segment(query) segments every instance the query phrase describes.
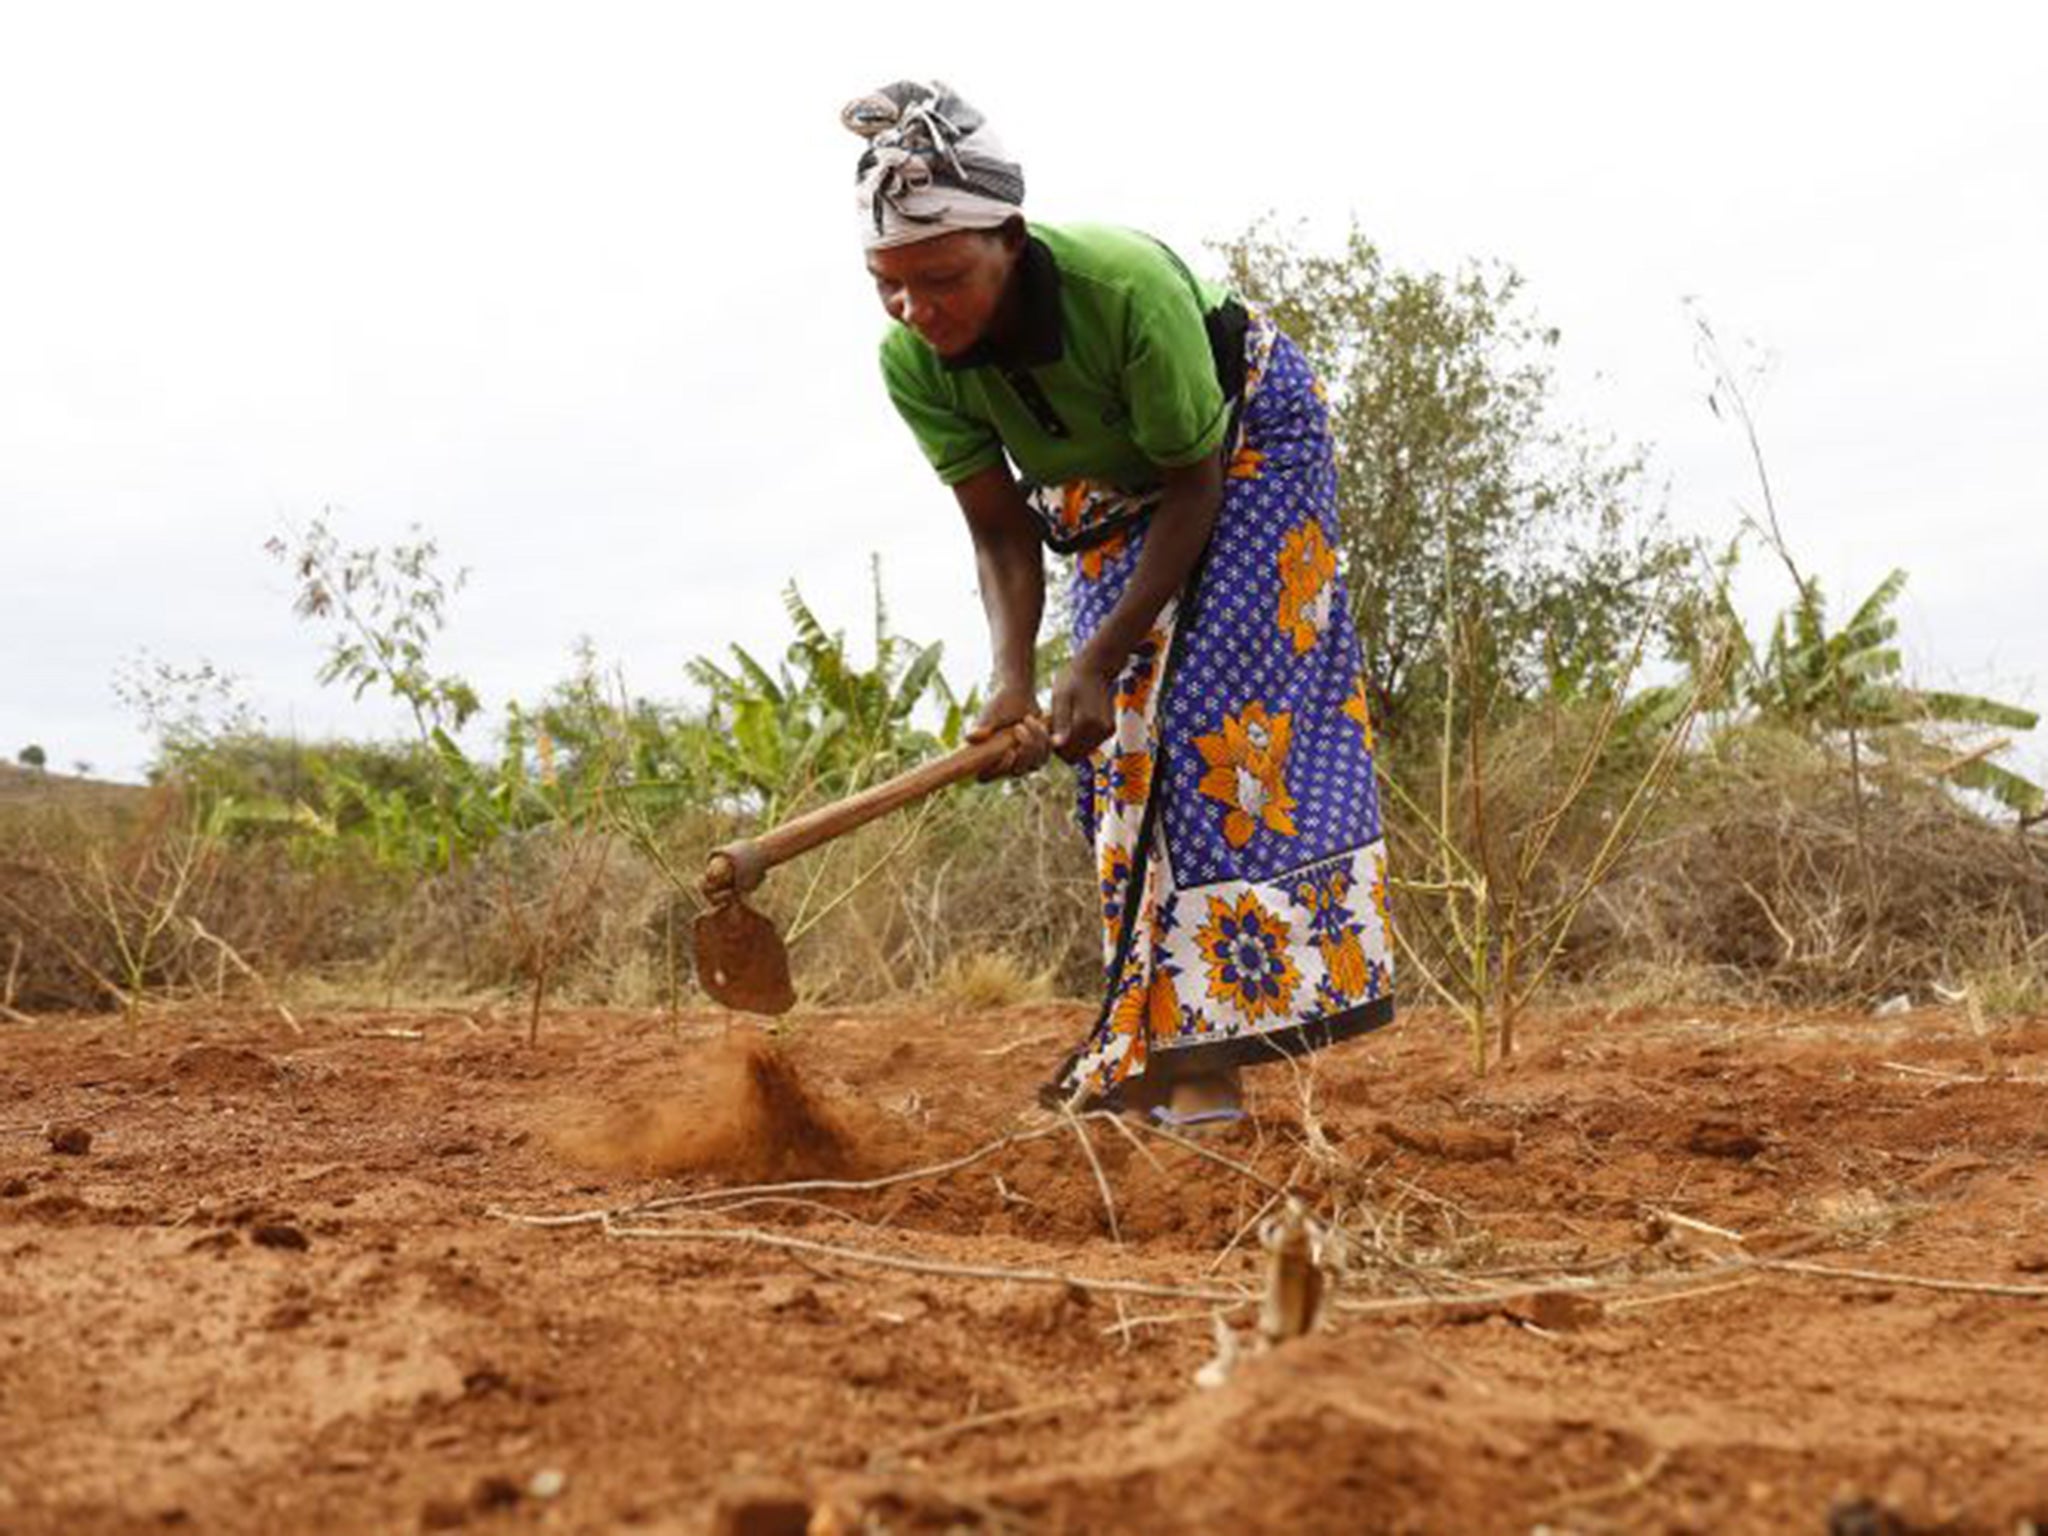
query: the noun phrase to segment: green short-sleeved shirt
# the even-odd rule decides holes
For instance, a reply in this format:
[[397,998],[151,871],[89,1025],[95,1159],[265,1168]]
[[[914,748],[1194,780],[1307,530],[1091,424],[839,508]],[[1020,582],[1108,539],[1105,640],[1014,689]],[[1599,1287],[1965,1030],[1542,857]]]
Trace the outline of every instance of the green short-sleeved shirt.
[[943,360],[910,328],[893,322],[880,348],[883,372],[892,400],[942,481],[952,486],[1008,457],[1024,478],[1047,484],[1088,477],[1133,490],[1159,484],[1161,468],[1193,463],[1219,449],[1228,424],[1228,405],[1219,382],[1204,317],[1229,297],[1229,290],[1199,281],[1165,245],[1137,232],[1094,225],[1033,225],[1022,258],[1020,324],[1004,351],[983,343],[961,358]]

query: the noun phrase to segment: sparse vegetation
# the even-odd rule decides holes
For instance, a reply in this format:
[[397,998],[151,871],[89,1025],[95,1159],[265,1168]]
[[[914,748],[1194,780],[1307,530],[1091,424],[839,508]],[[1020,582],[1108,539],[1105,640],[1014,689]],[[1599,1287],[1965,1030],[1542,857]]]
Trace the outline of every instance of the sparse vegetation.
[[[1555,982],[1668,999],[1678,991],[1867,1004],[1892,993],[1963,989],[1994,1013],[2048,1001],[2048,865],[2037,829],[2048,797],[2002,760],[2036,715],[2012,704],[1914,685],[1892,613],[1907,577],[1894,571],[1838,625],[1784,536],[1745,391],[1701,322],[1712,404],[1754,459],[1762,499],[1739,538],[1715,558],[1680,546],[1644,499],[1641,458],[1556,418],[1548,363],[1559,337],[1533,317],[1512,272],[1399,272],[1357,230],[1333,253],[1303,251],[1263,224],[1224,250],[1235,278],[1299,337],[1328,380],[1344,499],[1344,560],[1373,671],[1407,991],[1463,1018],[1478,1062],[1513,1049],[1515,1017]],[[785,653],[699,658],[685,700],[633,697],[586,645],[564,682],[501,707],[489,750],[473,746],[486,702],[434,654],[464,581],[423,533],[387,548],[349,548],[325,516],[270,550],[295,578],[297,614],[328,634],[323,682],[400,701],[415,726],[410,740],[299,742],[268,733],[229,672],[137,658],[119,690],[160,744],[154,791],[94,794],[46,775],[47,753],[30,745],[0,783],[0,938],[11,1010],[145,1006],[153,998],[330,977],[386,1002],[427,993],[523,995],[531,1033],[551,996],[675,1006],[689,993],[687,932],[705,852],[739,832],[847,793],[957,742],[979,699],[948,675],[942,649],[895,633],[878,571],[862,654],[789,587]],[[760,901],[784,928],[811,1000],[857,1003],[918,991],[973,1006],[1096,989],[1101,961],[1093,876],[1072,830],[1065,773],[964,789],[832,845],[771,879]],[[1726,594],[1745,541],[1783,566],[1792,588],[1782,614],[1752,633]]]

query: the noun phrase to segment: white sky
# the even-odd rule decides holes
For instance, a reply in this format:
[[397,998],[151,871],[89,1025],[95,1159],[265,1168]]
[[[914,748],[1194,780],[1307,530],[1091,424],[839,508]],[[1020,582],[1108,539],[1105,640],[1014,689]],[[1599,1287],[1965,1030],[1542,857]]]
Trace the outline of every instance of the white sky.
[[[2048,419],[2048,112],[2040,76],[2048,13],[2027,5],[1625,4],[833,6],[197,3],[0,3],[0,757],[39,741],[55,765],[137,776],[149,749],[109,682],[137,652],[235,671],[273,728],[370,735],[396,719],[315,687],[320,638],[298,622],[264,539],[329,507],[344,540],[381,544],[420,522],[471,575],[440,656],[497,705],[544,692],[586,634],[641,694],[683,696],[682,661],[735,639],[772,654],[788,639],[777,591],[793,575],[829,622],[864,628],[868,553],[880,552],[898,631],[948,641],[950,674],[969,682],[987,661],[965,534],[883,398],[872,355],[881,320],[858,255],[842,100],[895,77],[938,74],[982,107],[1026,168],[1033,214],[1144,226],[1213,270],[1205,245],[1271,209],[1333,234],[1354,211],[1395,261],[1441,267],[1475,255],[1519,266],[1539,315],[1560,327],[1569,414],[1650,448],[1679,526],[1726,535],[1752,485],[1741,442],[1708,414],[1681,299],[1696,294],[1725,336],[1755,338],[1778,362],[1757,405],[1791,540],[1844,611],[1894,564],[1908,566],[1907,656],[1923,679],[2048,703],[2048,474],[2038,440]],[[1759,557],[1748,584],[1756,617],[1787,594]]]

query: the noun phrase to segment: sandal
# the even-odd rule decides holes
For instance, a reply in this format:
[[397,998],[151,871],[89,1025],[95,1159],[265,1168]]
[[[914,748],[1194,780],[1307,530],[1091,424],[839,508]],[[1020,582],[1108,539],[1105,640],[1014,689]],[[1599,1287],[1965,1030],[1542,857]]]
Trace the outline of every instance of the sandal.
[[1184,1129],[1210,1125],[1233,1124],[1247,1120],[1247,1111],[1241,1106],[1230,1106],[1190,1112],[1178,1112],[1164,1105],[1157,1105],[1148,1110],[1147,1117],[1152,1123],[1168,1129]]

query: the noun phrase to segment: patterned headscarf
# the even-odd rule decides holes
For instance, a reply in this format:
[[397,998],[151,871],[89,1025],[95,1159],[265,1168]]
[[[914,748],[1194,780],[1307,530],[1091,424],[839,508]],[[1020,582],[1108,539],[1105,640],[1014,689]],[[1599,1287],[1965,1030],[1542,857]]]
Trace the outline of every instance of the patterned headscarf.
[[870,140],[856,167],[864,245],[869,250],[906,244],[961,230],[994,228],[1020,213],[1025,188],[1021,167],[1009,158],[979,112],[942,82],[898,81],[849,103],[840,114],[846,127]]

